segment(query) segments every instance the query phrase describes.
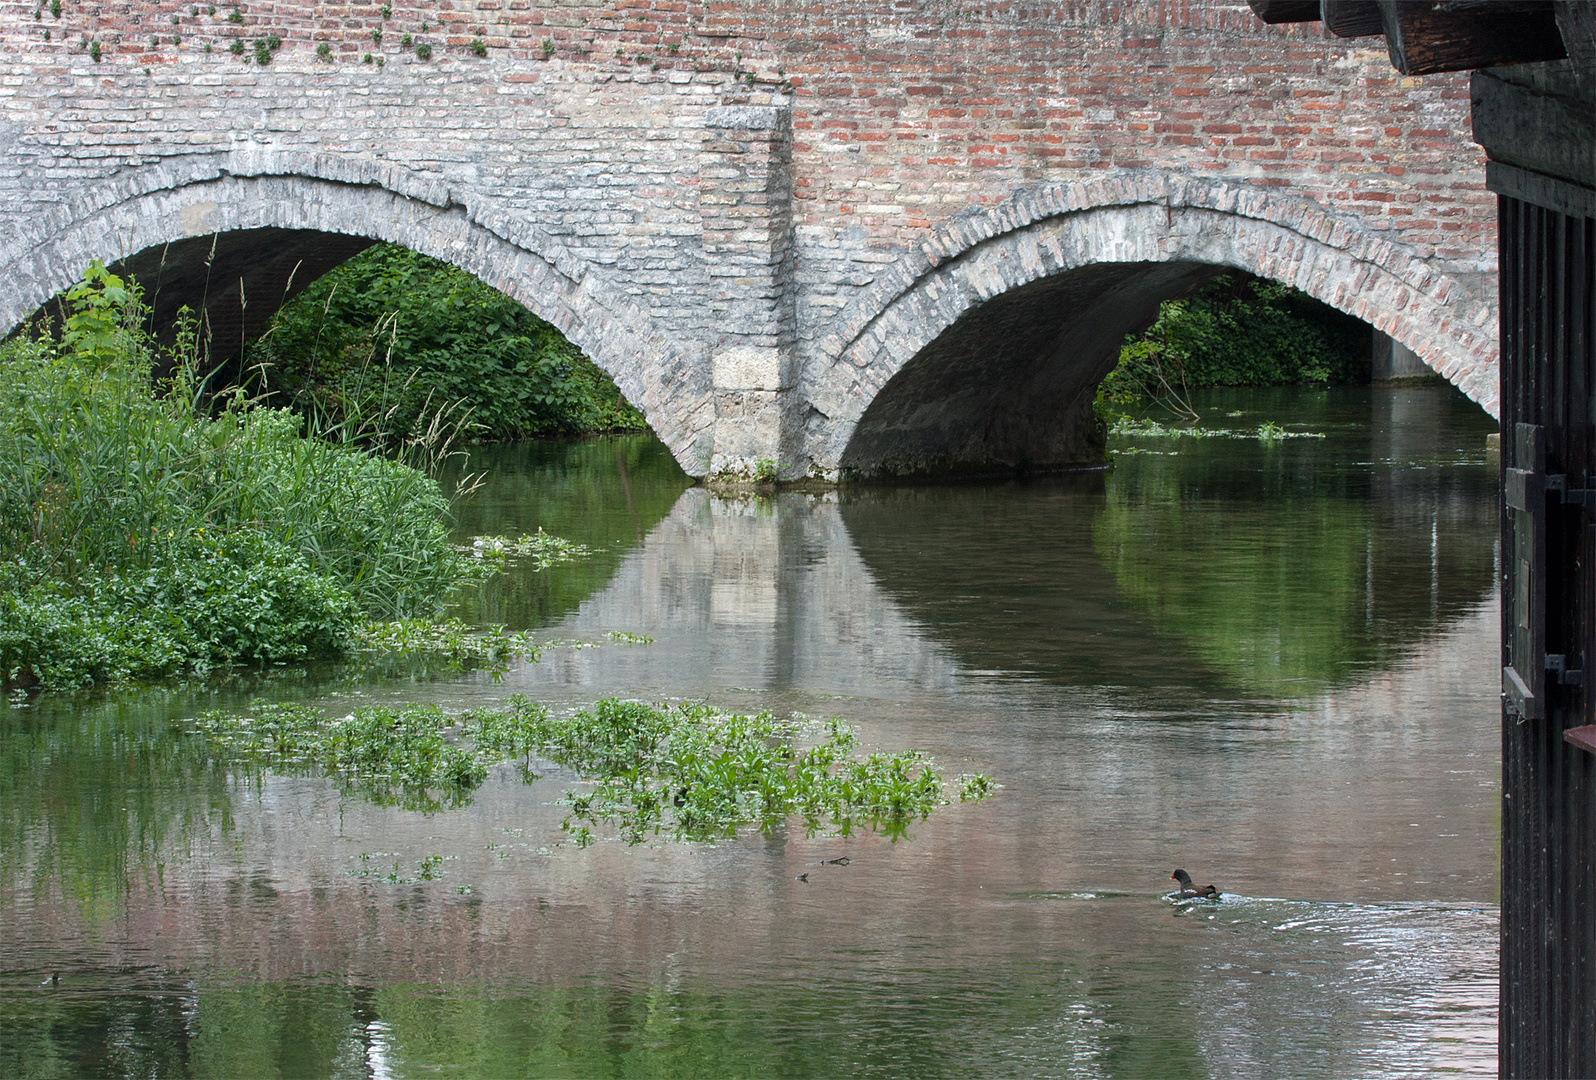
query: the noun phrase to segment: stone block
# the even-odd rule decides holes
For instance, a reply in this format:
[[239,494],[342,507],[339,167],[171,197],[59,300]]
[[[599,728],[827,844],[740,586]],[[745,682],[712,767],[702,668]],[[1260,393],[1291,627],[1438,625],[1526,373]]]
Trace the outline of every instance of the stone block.
[[784,378],[781,349],[740,345],[722,351],[714,355],[712,362],[712,384],[717,391],[778,391],[786,388],[787,382]]

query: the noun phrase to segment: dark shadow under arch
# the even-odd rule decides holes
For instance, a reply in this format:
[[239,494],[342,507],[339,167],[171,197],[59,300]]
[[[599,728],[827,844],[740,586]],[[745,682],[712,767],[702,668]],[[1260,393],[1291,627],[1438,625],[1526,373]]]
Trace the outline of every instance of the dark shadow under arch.
[[371,239],[353,235],[267,227],[183,239],[142,250],[111,265],[112,272],[135,278],[142,285],[151,323],[159,335],[173,325],[184,306],[202,318],[209,331],[211,360],[222,361],[236,355],[245,341],[258,335],[284,303],[326,273],[377,242]]

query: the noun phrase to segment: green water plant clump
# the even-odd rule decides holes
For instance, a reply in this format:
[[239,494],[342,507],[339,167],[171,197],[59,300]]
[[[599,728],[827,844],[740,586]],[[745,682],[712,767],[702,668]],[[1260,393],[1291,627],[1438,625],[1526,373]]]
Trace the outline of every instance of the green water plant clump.
[[629,845],[660,836],[686,842],[731,838],[745,825],[767,832],[796,815],[811,833],[827,827],[845,835],[862,826],[897,838],[955,795],[962,801],[985,799],[998,787],[989,776],[975,774],[945,782],[928,758],[915,752],[857,754],[858,736],[840,719],[813,728],[764,713],[752,716],[723,712],[698,703],[663,706],[609,699],[565,717],[552,717],[546,707],[516,695],[501,709],[478,709],[451,715],[434,706],[368,707],[334,718],[313,707],[289,704],[261,705],[249,716],[210,711],[193,722],[196,729],[252,764],[290,771],[319,771],[374,803],[428,811],[464,805],[494,766],[513,762],[528,783],[538,778],[532,767],[538,757],[575,772],[592,786],[584,792],[568,791],[566,829],[582,847],[595,840],[594,828],[611,825]]
[[[929,759],[915,752],[855,754],[858,736],[840,719],[821,725],[818,741],[801,748],[804,726],[763,713],[751,716],[719,711],[698,702],[659,707],[637,702],[606,700],[562,719],[523,699],[513,699],[509,714],[540,754],[593,782],[589,793],[568,795],[572,809],[565,826],[582,846],[592,841],[594,827],[612,824],[630,845],[661,835],[677,840],[706,841],[734,836],[740,827],[752,825],[765,833],[797,815],[810,833],[826,827],[845,835],[861,825],[899,839],[910,825],[947,802],[944,782]],[[968,777],[957,781],[960,798],[982,798],[991,790],[990,778]]]
[[470,544],[459,545],[458,550],[471,557],[502,562],[527,561],[542,571],[556,564],[577,561],[594,554],[588,546],[546,533],[540,526],[536,533],[513,538],[493,535],[475,537]]
[[160,348],[143,327],[137,291],[97,263],[61,299],[61,337],[19,337],[0,348],[0,596],[0,683],[60,688],[204,672],[238,663],[269,663],[340,654],[358,645],[366,621],[431,616],[455,588],[494,569],[453,550],[447,534],[449,502],[427,472],[330,431],[308,438],[304,420],[284,410],[256,408],[239,393],[210,397],[198,379],[195,324],[179,322],[175,345]]
[[290,773],[316,771],[336,778],[345,790],[380,805],[430,812],[469,804],[472,792],[488,776],[483,753],[458,741],[463,729],[461,718],[452,717],[436,706],[368,707],[331,719],[321,710],[298,704],[261,705],[250,717],[218,711],[206,712],[191,723],[194,729],[229,749],[239,761]]
[[1151,419],[1121,415],[1114,418],[1107,428],[1110,436],[1150,438],[1193,439],[1227,438],[1256,439],[1267,445],[1291,438],[1324,439],[1324,433],[1311,431],[1289,430],[1269,420],[1254,429],[1208,427],[1201,424],[1167,424]]

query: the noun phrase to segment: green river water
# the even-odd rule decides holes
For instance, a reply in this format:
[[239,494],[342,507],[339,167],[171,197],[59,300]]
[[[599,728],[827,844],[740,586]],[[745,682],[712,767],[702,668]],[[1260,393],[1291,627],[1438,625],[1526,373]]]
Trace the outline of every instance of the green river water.
[[[461,537],[545,530],[594,548],[589,559],[503,577],[460,606],[465,618],[534,629],[551,647],[495,677],[333,668],[0,704],[0,1075],[23,1077],[805,1076],[1342,1077],[1494,1072],[1499,801],[1496,459],[1484,450],[1490,420],[1447,387],[1211,392],[1198,402],[1209,425],[1252,430],[1265,420],[1325,438],[1116,438],[1111,470],[1026,481],[720,499],[690,485],[658,443],[638,437],[486,449],[472,463],[491,479],[462,511]],[[371,702],[494,703],[518,692],[566,710],[609,695],[848,719],[870,747],[926,750],[946,772],[986,771],[1004,786],[988,802],[947,806],[901,840],[776,832],[714,845],[574,846],[559,829],[571,776],[551,767],[530,786],[506,768],[464,808],[430,815],[372,805],[319,777],[263,775],[222,763],[177,721],[261,696],[348,708]],[[1160,898],[1176,865],[1225,891],[1220,903],[1178,909]],[[611,630],[652,637],[650,645],[615,642]]]

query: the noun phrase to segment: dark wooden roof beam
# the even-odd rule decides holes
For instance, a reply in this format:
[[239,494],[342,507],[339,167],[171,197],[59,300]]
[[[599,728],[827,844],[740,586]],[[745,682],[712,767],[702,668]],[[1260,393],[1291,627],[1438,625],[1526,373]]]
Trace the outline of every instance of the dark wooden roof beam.
[[1382,16],[1391,64],[1403,75],[1417,75],[1564,59],[1565,52],[1552,3],[1506,3],[1483,6],[1458,4],[1448,5],[1382,0],[1377,5]]
[[1249,0],[1249,7],[1264,23],[1273,24],[1307,22],[1315,22],[1321,20],[1320,0]]
[[1321,16],[1326,28],[1337,37],[1354,38],[1378,35],[1386,31],[1380,5],[1372,0],[1324,0],[1321,4]]
[[1406,76],[1556,60],[1565,58],[1564,37],[1559,31],[1559,15],[1565,24],[1574,25],[1575,18],[1589,18],[1590,4],[1565,4],[1562,12],[1549,0],[1327,0],[1248,0],[1249,6],[1262,21],[1273,24],[1322,21],[1329,32],[1344,39],[1384,35],[1393,67]]

